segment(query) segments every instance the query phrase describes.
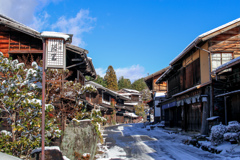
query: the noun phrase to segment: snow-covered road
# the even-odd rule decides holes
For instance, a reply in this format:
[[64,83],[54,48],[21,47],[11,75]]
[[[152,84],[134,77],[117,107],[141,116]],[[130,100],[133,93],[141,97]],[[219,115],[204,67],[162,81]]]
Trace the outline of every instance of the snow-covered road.
[[160,128],[156,128],[152,130],[148,131],[147,129],[143,127],[143,124],[132,124],[130,125],[121,125],[109,127],[105,128],[104,135],[106,144],[108,148],[107,155],[107,159],[113,159],[142,160],[150,160],[154,159],[159,160],[200,160],[204,159],[208,160],[212,159],[221,160],[240,159],[238,154],[233,155],[226,154],[228,153],[222,154],[213,154],[190,145],[186,145],[182,143],[185,140],[190,139],[190,137],[183,135],[175,134],[167,131],[167,130]]

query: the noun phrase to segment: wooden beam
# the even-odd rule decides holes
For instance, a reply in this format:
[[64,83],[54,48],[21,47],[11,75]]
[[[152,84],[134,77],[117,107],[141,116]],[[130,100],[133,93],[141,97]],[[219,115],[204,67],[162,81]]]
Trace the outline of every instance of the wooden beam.
[[83,61],[84,62],[82,62],[75,64],[72,65],[65,68],[67,69],[77,66],[81,65],[82,64],[87,63]]
[[22,53],[20,54],[34,53],[43,53],[43,50],[12,50],[7,53],[12,54],[17,54]]
[[82,61],[84,60],[80,58],[76,58],[71,60],[74,62],[77,61]]

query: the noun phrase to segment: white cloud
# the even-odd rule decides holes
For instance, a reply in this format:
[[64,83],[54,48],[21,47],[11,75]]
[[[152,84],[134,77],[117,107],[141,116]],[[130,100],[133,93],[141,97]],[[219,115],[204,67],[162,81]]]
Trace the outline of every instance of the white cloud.
[[89,10],[87,10],[81,9],[74,18],[67,19],[65,16],[60,17],[56,23],[52,25],[52,29],[55,30],[59,30],[57,31],[71,34],[74,34],[72,44],[83,47],[85,46],[85,42],[82,39],[82,35],[84,32],[88,32],[92,30],[94,27],[93,28],[94,23],[96,20],[96,18],[90,17],[89,14]]
[[44,13],[40,13],[37,17],[34,17],[33,22],[28,26],[40,32],[45,28],[48,26],[48,18],[51,16],[46,12],[42,12]]
[[[52,1],[53,2],[58,1],[56,0],[10,0],[5,1],[1,0],[0,3],[0,13],[9,17],[32,28],[38,31],[40,31],[47,26],[48,22],[47,21],[49,17],[48,13],[46,11],[42,11],[42,9]],[[40,12],[39,13],[39,14],[36,13]],[[61,0],[57,0],[59,1]]]
[[31,24],[34,18],[34,15],[35,9],[38,4],[37,0],[1,0],[0,3],[0,13],[5,15],[26,25]]
[[82,38],[83,37],[83,33],[91,31],[94,27],[94,23],[96,20],[96,18],[90,17],[89,14],[89,10],[87,10],[81,9],[73,18],[69,18],[69,19],[64,16],[60,17],[57,22],[49,22],[49,18],[51,15],[43,9],[51,3],[58,3],[63,0],[9,0],[3,1],[5,0],[0,0],[0,13],[5,15],[11,18],[32,28],[40,32],[47,29],[48,28],[50,28],[55,31],[67,33],[72,34],[74,34],[73,39],[73,44],[78,46],[83,47],[86,45]]
[[94,69],[96,70],[97,75],[101,75],[99,76],[104,77],[106,73],[106,70],[108,69],[99,68]]
[[[114,69],[116,73],[118,79],[122,76],[126,79],[130,79],[131,82],[133,82],[138,79],[142,78],[146,76],[144,67],[143,67],[139,65],[131,65],[133,66],[122,68],[120,68]],[[97,74],[101,76],[102,77],[104,77],[107,69],[100,68],[96,68],[96,70]]]
[[142,78],[146,76],[144,72],[145,72],[145,71],[144,67],[143,67],[139,65],[132,65],[132,66],[128,68],[129,67],[124,68],[120,68],[116,69],[115,70],[117,77],[118,78],[122,76],[127,79],[130,79],[131,81],[132,82],[138,79]]

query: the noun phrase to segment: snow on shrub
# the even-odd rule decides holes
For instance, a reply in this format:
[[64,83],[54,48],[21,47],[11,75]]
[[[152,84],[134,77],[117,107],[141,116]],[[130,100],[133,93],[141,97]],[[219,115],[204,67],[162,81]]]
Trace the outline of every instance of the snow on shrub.
[[227,141],[238,141],[239,140],[239,136],[238,133],[236,133],[228,132],[224,134],[224,140]]
[[212,145],[217,145],[222,143],[224,139],[224,135],[227,131],[226,126],[221,124],[217,125],[216,125],[211,128],[211,133],[210,137]]
[[236,121],[233,121],[229,122],[229,123],[227,127],[227,131],[230,132],[236,132],[240,131],[240,124]]
[[[8,124],[11,126],[11,134],[7,133],[9,132],[2,131],[0,135],[0,152],[4,152],[18,157],[23,156],[29,156],[31,150],[37,147],[41,147],[41,120],[42,112],[41,99],[40,101],[42,87],[41,84],[42,80],[42,76],[41,67],[38,66],[36,62],[31,63],[33,68],[26,68],[23,63],[18,63],[18,60],[13,60],[6,58],[5,59],[0,51],[0,79],[1,77],[0,86],[0,112],[3,112]],[[49,144],[51,140],[56,137],[60,137],[61,134],[54,118],[46,114],[45,119],[45,143]],[[51,112],[53,109],[53,107],[48,106],[45,111],[47,113]]]

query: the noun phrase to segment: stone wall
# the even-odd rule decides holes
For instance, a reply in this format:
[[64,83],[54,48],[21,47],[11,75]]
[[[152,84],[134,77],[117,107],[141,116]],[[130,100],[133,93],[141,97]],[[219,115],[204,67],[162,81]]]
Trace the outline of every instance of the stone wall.
[[93,160],[97,149],[97,143],[99,139],[94,125],[93,124],[92,125],[90,120],[85,120],[81,121],[74,121],[69,124],[68,125],[65,130],[64,133],[63,139],[61,145],[61,150],[63,154],[64,155],[70,159],[72,160],[80,158],[84,153],[90,153],[91,157],[90,156],[90,160]]

